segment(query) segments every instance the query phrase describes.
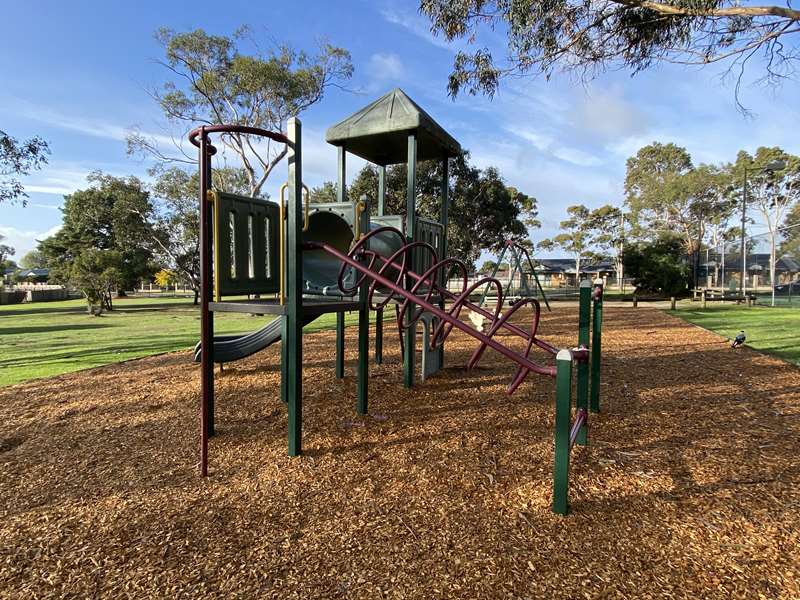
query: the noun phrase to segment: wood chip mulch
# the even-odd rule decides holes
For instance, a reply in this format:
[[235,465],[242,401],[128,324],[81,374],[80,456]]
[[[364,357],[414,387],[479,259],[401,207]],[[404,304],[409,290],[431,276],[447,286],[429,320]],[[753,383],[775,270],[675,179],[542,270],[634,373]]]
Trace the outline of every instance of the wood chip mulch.
[[[393,326],[387,325],[385,364],[371,367],[369,417],[355,415],[355,330],[348,329],[347,379],[333,377],[333,332],[305,336],[305,456],[293,460],[286,456],[286,412],[278,397],[278,346],[226,369],[218,379],[217,418],[219,433],[211,442],[211,476],[203,481],[196,473],[198,370],[187,352],[154,357],[0,389],[0,598],[130,598],[800,598],[800,370],[748,349],[731,350],[721,338],[654,309],[607,308],[602,414],[591,421],[590,446],[573,452],[570,516],[551,514],[553,381],[531,375],[512,398],[503,393],[515,367],[491,350],[471,373],[462,370],[475,342],[456,331],[448,342],[447,369],[411,391],[403,388],[398,344]],[[562,305],[544,317],[539,332],[560,347],[576,343],[576,310]]]

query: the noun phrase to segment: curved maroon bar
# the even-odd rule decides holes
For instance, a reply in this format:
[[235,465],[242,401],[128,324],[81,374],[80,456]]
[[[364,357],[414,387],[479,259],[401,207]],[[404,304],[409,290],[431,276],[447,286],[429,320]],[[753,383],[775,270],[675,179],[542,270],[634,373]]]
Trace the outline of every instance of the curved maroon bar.
[[[353,268],[362,275],[357,278],[358,285],[362,284],[367,278],[371,279],[368,302],[373,305],[372,297],[378,285],[389,291],[389,298],[403,299],[397,318],[401,320],[411,303],[419,306],[412,318],[412,322],[422,310],[430,312],[439,317],[440,323],[432,337],[432,345],[441,345],[454,326],[479,340],[480,344],[469,363],[473,367],[486,347],[490,347],[520,365],[508,390],[511,394],[530,371],[555,377],[555,367],[535,363],[527,356],[533,345],[548,348],[553,346],[536,338],[540,312],[538,301],[531,299],[513,306],[506,314],[501,313],[502,303],[502,286],[499,281],[489,278],[479,281],[478,285],[489,283],[499,285],[499,301],[494,314],[478,311],[487,314],[490,320],[489,334],[485,334],[470,327],[458,319],[463,306],[474,307],[467,299],[475,285],[467,287],[464,280],[464,289],[458,294],[447,293],[455,302],[447,311],[429,302],[433,290],[446,291],[436,284],[438,270],[453,264],[453,258],[437,262],[422,275],[417,274],[407,268],[407,252],[412,247],[420,246],[421,242],[408,243],[389,257],[383,256],[369,249],[368,240],[374,235],[389,230],[401,235],[400,231],[387,227],[381,227],[364,236],[346,255],[328,244],[320,242],[307,242],[303,247],[307,249],[322,249],[341,261],[340,285],[347,265]],[[501,327],[509,329],[529,342],[525,353],[521,354],[496,341],[493,336]],[[534,305],[534,318],[530,333],[508,323],[508,318],[525,303]],[[406,275],[417,282],[410,291],[401,284]],[[428,288],[422,296],[414,293],[424,284],[428,284]],[[397,275],[390,278],[384,273],[391,268]],[[399,322],[402,328],[411,324]],[[378,260],[383,264],[376,268]]]
[[291,142],[285,135],[260,128],[248,126],[231,124],[218,124],[216,125],[206,125],[198,127],[189,132],[188,137],[189,141],[195,146],[199,148],[200,144],[198,137],[212,133],[241,133],[261,136],[291,146]]

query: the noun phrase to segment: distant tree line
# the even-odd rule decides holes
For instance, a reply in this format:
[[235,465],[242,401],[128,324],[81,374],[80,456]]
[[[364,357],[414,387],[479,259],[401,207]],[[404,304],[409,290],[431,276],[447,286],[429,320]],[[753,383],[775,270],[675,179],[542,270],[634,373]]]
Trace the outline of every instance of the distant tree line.
[[[800,223],[800,159],[777,147],[760,147],[753,155],[741,150],[733,162],[712,165],[694,164],[688,150],[674,144],[654,142],[642,148],[628,160],[625,187],[626,196],[622,207],[605,206],[591,211],[583,205],[570,206],[567,210],[569,218],[560,224],[563,233],[539,243],[540,248],[548,250],[558,246],[575,257],[577,271],[581,260],[613,257],[619,279],[624,271],[640,289],[671,295],[681,293],[690,285],[696,285],[700,268],[700,252],[703,247],[718,249],[741,236],[741,208],[747,169],[748,223],[753,221],[751,215],[754,211],[767,231],[768,242],[777,250],[770,256],[770,277],[773,282],[778,253],[800,248],[800,228],[788,227]],[[784,168],[771,170],[769,165],[782,164]]]

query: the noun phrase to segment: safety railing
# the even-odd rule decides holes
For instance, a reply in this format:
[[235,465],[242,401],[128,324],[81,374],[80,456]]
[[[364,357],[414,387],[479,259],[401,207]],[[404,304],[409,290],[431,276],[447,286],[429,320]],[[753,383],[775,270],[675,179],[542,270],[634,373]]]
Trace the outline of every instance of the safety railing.
[[[587,280],[581,283],[580,289],[578,347],[572,350],[563,348],[556,356],[556,398],[555,405],[553,494],[552,511],[566,516],[569,509],[568,495],[571,451],[575,445],[588,445],[589,412],[597,413],[600,409],[599,394],[601,361],[603,288],[601,280],[593,284]],[[575,409],[573,418],[572,395],[573,370],[576,370],[575,385]]]

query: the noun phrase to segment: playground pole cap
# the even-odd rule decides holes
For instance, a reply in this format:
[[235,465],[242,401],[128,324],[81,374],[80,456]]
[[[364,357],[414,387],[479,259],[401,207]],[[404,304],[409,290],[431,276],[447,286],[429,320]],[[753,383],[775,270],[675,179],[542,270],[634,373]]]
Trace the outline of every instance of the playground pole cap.
[[557,352],[556,359],[558,361],[567,361],[572,362],[573,358],[572,351],[568,349],[562,349]]

